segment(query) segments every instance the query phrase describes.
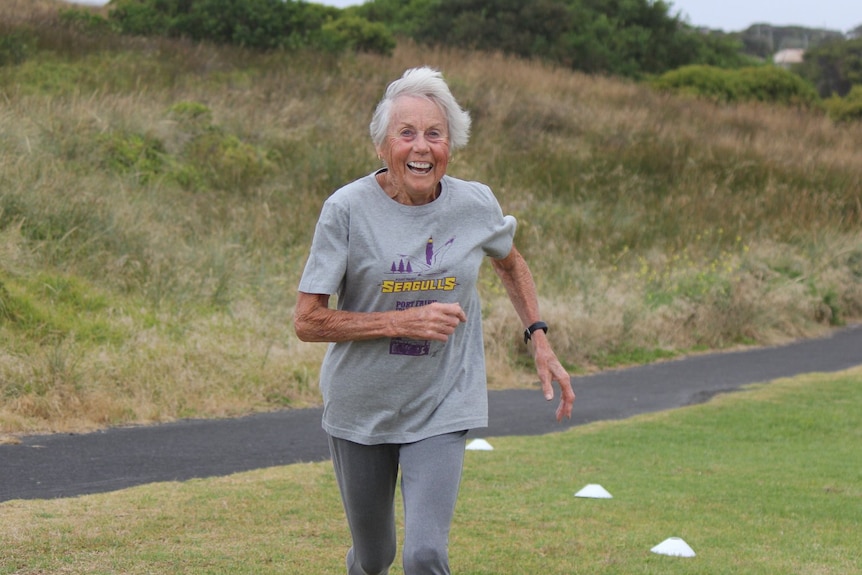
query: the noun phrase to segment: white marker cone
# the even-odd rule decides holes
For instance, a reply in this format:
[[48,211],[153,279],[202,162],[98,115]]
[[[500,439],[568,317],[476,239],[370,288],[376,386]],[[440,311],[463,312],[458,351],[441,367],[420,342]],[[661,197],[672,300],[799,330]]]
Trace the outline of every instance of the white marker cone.
[[695,553],[689,545],[685,541],[678,537],[670,537],[650,550],[654,553],[671,556],[682,557],[694,557]]
[[465,446],[467,450],[492,451],[493,447],[484,439],[475,439]]
[[596,484],[588,484],[575,494],[575,497],[589,498],[606,499],[612,498],[612,495],[600,485]]

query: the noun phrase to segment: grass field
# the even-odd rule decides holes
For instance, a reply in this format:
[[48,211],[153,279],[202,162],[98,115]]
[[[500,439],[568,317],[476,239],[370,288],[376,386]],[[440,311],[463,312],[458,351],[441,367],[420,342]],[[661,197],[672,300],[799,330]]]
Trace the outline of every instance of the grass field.
[[[451,540],[452,568],[459,575],[550,574],[691,574],[850,575],[862,572],[862,416],[862,368],[836,374],[804,376],[753,386],[742,392],[717,397],[706,404],[614,422],[597,423],[546,436],[490,438],[494,452],[469,452]],[[0,573],[23,575],[50,573],[79,574],[276,574],[340,574],[349,539],[330,463],[309,463],[262,470],[220,478],[149,485],[118,492],[62,500],[12,501],[0,504]],[[671,536],[681,537],[696,551],[693,559],[655,555],[649,549]],[[574,498],[573,494],[587,483],[601,483],[614,497],[608,500]]]
[[[450,163],[451,175],[487,182],[520,224],[516,241],[535,273],[556,351],[574,373],[705,350],[775,343],[813,335],[862,318],[862,125],[835,125],[821,112],[761,105],[726,106],[660,94],[643,85],[581,74],[503,56],[400,45],[393,56],[260,53],[173,41],[88,35],[60,23],[55,0],[6,0],[0,4],[0,26],[27,40],[27,59],[0,69],[0,442],[32,431],[74,431],[192,417],[219,417],[318,404],[317,373],[323,347],[299,343],[290,329],[295,290],[321,202],[337,187],[378,167],[366,130],[370,115],[386,84],[408,67],[425,64],[440,68],[475,121],[471,144]],[[452,562],[457,574],[862,574],[862,469],[860,457],[862,374],[858,371],[782,381],[685,409],[534,438],[496,438],[491,453],[469,453],[452,542]],[[315,463],[57,501],[14,501],[0,504],[0,573],[26,575],[52,573],[339,573],[348,538],[329,464]],[[520,325],[490,269],[482,271],[483,317],[491,388],[532,385],[535,376],[519,341]],[[670,536],[682,536],[698,553],[692,560],[655,556],[648,549]],[[586,483],[602,483],[615,497],[609,501],[578,500],[571,495]]]

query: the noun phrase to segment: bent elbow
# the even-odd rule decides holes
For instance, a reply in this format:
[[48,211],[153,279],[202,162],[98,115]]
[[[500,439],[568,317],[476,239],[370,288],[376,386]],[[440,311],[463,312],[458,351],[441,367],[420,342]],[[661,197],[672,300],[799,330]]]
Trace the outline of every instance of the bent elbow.
[[295,316],[294,321],[294,329],[295,333],[300,340],[304,342],[311,342],[315,341],[313,330],[311,328],[310,322],[300,316]]
[[319,333],[322,319],[319,312],[327,308],[328,300],[328,296],[307,294],[300,292],[293,314],[294,331],[300,340],[306,342],[317,342],[322,341]]

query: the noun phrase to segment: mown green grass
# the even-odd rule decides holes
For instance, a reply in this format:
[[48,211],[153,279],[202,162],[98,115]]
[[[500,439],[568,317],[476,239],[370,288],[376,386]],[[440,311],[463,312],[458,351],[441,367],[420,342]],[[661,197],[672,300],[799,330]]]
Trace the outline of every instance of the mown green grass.
[[[803,376],[754,386],[745,391],[717,397],[707,404],[637,417],[625,421],[596,423],[547,436],[490,438],[494,452],[469,452],[451,540],[452,571],[462,575],[543,574],[853,574],[862,571],[862,466],[858,447],[862,438],[862,372],[859,368],[836,374]],[[349,538],[329,462],[319,462],[267,469],[220,478],[148,485],[113,493],[46,501],[11,501],[0,504],[0,573],[32,574],[39,573],[236,573],[341,573]],[[651,548],[670,536],[682,537],[697,553],[692,559],[651,554]],[[614,495],[611,500],[576,499],[573,494],[587,483],[599,483]],[[589,397],[581,395],[577,409],[589,409]]]

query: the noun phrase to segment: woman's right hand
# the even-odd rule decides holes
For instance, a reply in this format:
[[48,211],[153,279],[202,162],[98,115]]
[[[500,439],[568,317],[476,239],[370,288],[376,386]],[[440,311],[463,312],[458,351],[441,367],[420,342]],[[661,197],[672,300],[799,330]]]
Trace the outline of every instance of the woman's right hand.
[[439,302],[392,313],[392,324],[394,336],[420,340],[430,340],[446,342],[461,322],[466,322],[467,318],[466,314],[458,303],[443,303]]

